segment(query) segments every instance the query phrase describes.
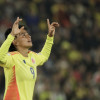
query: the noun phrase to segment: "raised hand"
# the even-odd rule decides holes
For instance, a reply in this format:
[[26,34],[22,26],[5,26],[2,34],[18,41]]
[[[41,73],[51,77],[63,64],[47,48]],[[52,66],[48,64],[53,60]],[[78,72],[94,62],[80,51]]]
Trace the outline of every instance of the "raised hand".
[[18,16],[17,19],[14,23],[12,28],[11,35],[15,36],[21,32],[24,28],[24,26],[19,29],[19,22],[23,20],[21,18],[20,20]]
[[47,19],[48,31],[48,36],[52,37],[53,35],[54,37],[55,32],[55,28],[60,26],[59,25],[57,22],[52,22],[51,25],[49,19]]

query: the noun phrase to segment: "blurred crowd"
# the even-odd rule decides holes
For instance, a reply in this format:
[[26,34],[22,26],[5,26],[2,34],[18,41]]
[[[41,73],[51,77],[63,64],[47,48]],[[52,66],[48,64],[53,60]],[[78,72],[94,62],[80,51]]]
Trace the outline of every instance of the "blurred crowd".
[[[36,51],[34,52],[39,52],[42,48],[45,42],[46,36],[48,32],[46,20],[48,17],[50,20],[50,22],[55,21],[59,23],[60,27],[56,29],[55,40],[54,38],[54,43],[49,60],[42,66],[38,68],[38,75],[35,88],[34,95],[34,100],[100,100],[100,1],[98,0],[0,0],[0,45],[2,44],[5,39],[4,36],[5,31],[9,26],[10,28],[17,17],[18,16],[23,19],[22,26],[23,24],[27,26],[32,37],[32,41],[34,45],[32,49],[30,49]],[[4,91],[4,86],[5,82],[4,77],[3,68],[0,68],[0,100],[2,100],[3,95]]]

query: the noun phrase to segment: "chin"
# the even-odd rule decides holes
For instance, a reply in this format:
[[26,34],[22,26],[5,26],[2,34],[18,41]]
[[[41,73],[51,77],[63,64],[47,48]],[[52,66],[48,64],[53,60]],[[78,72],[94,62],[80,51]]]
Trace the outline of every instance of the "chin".
[[31,46],[33,45],[29,45],[29,48],[33,47]]
[[31,48],[32,46],[32,44],[28,45],[27,44],[26,48]]

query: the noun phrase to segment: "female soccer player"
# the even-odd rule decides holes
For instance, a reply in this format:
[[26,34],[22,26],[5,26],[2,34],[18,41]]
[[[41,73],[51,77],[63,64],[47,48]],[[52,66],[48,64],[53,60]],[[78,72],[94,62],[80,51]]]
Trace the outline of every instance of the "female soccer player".
[[[55,32],[55,28],[59,26],[60,25],[56,22],[53,22],[51,25],[48,18],[47,21],[48,29],[48,33],[46,41],[44,46],[41,52],[40,53],[36,53],[28,49],[32,47],[32,44],[31,37],[28,33],[27,30],[23,27],[19,28],[19,22],[23,20],[18,18],[20,17],[17,17],[17,19],[14,23],[11,30],[9,28],[6,32],[7,38],[2,45],[0,49],[0,67],[1,65],[4,69],[5,79],[5,89],[4,100],[32,100],[33,96],[33,93],[36,79],[37,75],[37,66],[41,65],[48,60],[48,58],[50,54],[53,43],[53,40]],[[12,50],[16,50],[15,51],[9,52],[9,51],[13,44],[13,46],[14,46]]]

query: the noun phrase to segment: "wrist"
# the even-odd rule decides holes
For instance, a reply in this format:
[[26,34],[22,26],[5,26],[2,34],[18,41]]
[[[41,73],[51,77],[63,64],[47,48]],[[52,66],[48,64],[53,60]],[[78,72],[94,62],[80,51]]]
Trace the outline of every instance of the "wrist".
[[53,35],[49,34],[48,35],[49,37],[53,37]]
[[10,34],[14,37],[16,36],[11,32]]
[[48,32],[48,36],[51,37],[53,37],[55,34],[55,30],[52,30]]
[[54,35],[54,33],[48,33],[49,38],[50,37],[53,37]]

